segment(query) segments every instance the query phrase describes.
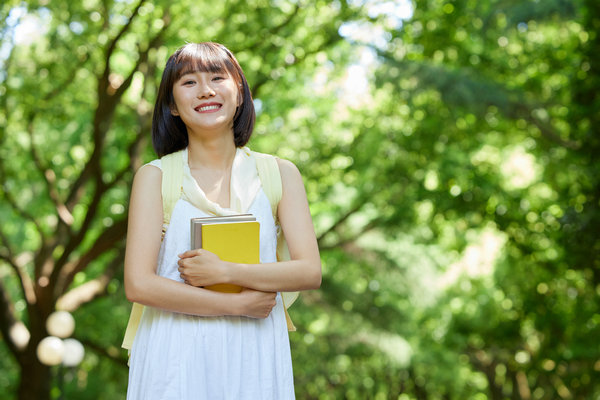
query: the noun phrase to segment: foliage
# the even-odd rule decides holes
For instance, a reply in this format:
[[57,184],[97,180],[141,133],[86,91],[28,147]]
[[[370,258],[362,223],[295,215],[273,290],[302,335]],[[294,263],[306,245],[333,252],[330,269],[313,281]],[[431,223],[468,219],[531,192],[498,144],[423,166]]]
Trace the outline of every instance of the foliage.
[[[597,135],[600,79],[600,15],[593,1],[531,1],[417,0],[404,20],[393,13],[403,3],[384,1],[277,1],[221,2],[76,1],[8,2],[1,5],[0,74],[1,233],[0,282],[0,398],[56,398],[51,372],[35,359],[35,346],[45,335],[44,320],[56,307],[73,311],[78,325],[75,334],[87,347],[83,364],[64,375],[66,398],[123,398],[127,380],[125,354],[118,348],[129,310],[122,288],[122,259],[128,194],[133,171],[152,158],[149,136],[151,110],[165,57],[185,41],[218,40],[233,50],[244,69],[255,96],[259,118],[250,147],[293,160],[303,172],[322,255],[324,274],[322,290],[303,294],[291,311],[299,332],[290,334],[298,398],[315,399],[486,399],[588,399],[600,396],[600,323],[599,140]],[[21,348],[9,333],[21,320],[32,334],[28,345]],[[33,23],[37,28],[28,42],[20,29]],[[369,86],[362,88],[361,72]]]

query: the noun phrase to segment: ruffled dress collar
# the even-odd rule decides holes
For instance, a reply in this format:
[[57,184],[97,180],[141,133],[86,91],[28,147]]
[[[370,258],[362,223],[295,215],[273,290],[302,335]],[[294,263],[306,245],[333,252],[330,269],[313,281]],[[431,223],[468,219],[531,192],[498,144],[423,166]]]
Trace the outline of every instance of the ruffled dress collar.
[[256,166],[256,162],[250,150],[246,147],[237,147],[232,166],[230,185],[230,203],[229,208],[223,207],[207,198],[206,195],[192,176],[188,161],[188,148],[181,150],[181,154],[183,158],[183,180],[182,184],[183,198],[199,209],[209,215],[219,216],[220,215],[230,215],[249,212],[248,211],[261,187],[261,183]]

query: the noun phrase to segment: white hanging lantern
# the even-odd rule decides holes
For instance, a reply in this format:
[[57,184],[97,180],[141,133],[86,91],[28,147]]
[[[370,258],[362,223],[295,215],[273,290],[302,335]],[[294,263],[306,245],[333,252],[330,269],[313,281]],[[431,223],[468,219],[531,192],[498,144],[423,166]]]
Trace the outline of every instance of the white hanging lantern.
[[46,322],[46,327],[49,334],[61,338],[65,338],[71,335],[74,331],[75,325],[75,321],[73,317],[69,312],[65,311],[54,311],[48,318]]
[[29,342],[30,338],[30,333],[26,326],[20,321],[18,321],[12,325],[9,331],[10,337],[15,344],[16,347],[20,350],[25,349]]
[[64,346],[63,365],[69,367],[73,367],[79,365],[83,359],[85,352],[84,347],[79,341],[75,339],[70,338],[63,340]]
[[37,347],[37,354],[38,358],[43,364],[51,366],[60,364],[63,361],[64,347],[63,341],[59,338],[54,336],[48,336],[41,340]]

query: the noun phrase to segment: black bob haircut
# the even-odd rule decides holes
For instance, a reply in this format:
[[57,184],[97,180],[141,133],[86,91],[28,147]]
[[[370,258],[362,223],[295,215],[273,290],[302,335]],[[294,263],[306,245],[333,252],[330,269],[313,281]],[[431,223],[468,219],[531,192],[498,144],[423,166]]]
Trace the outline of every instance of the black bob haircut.
[[152,123],[152,138],[154,149],[159,157],[175,152],[184,148],[188,145],[188,137],[187,128],[179,116],[172,116],[171,111],[174,106],[173,86],[180,77],[186,74],[199,71],[203,72],[220,73],[227,71],[237,84],[242,102],[238,107],[233,119],[234,142],[236,147],[244,146],[249,140],[253,130],[255,119],[255,111],[250,89],[240,65],[230,50],[221,44],[209,42],[189,43],[178,49],[168,60],[164,69],[154,109]]

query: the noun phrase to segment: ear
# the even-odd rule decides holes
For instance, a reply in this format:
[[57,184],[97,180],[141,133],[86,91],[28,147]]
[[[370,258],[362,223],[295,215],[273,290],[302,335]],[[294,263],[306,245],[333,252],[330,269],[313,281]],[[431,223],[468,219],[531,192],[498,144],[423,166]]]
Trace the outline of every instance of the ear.
[[175,116],[179,116],[179,112],[178,112],[176,104],[172,104],[170,107],[170,109],[171,115]]

